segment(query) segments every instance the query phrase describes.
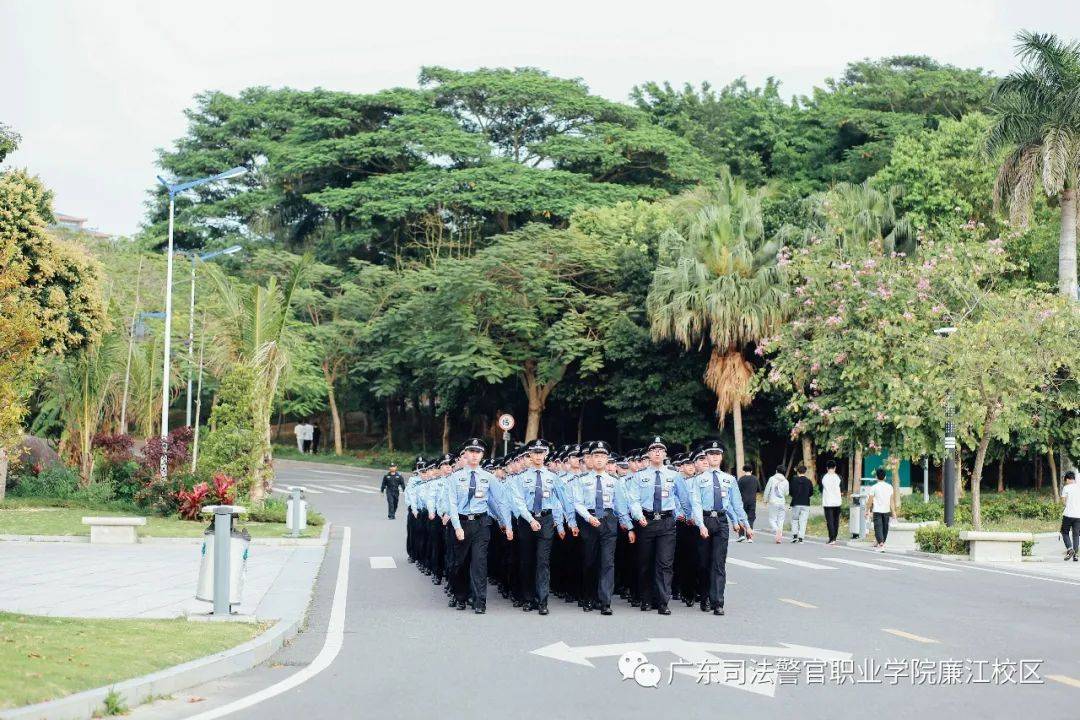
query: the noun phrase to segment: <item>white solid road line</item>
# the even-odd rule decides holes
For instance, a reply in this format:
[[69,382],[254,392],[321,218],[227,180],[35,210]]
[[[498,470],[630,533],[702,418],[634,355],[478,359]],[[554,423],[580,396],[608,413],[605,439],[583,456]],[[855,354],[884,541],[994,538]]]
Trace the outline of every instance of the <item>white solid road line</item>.
[[840,563],[874,570],[889,571],[895,571],[895,568],[878,565],[852,560],[833,557],[823,557],[819,559]]
[[359,478],[363,476],[355,473],[335,471],[330,471],[310,469],[305,469],[304,472],[309,472],[317,474],[340,476],[354,478]]
[[325,485],[319,487],[322,489],[331,492],[341,494],[346,494],[352,491],[351,490],[345,489],[338,489],[332,486]]
[[779,598],[780,601],[799,607],[803,608],[812,609],[817,609],[817,606],[797,600],[789,598]]
[[343,492],[355,492],[371,494],[377,493],[377,491],[357,486],[334,485],[334,486],[327,485],[325,486],[319,486],[328,489],[335,488]]
[[371,569],[394,569],[397,567],[394,558],[389,556],[370,556],[369,561]]
[[773,570],[776,568],[766,565],[764,565],[749,561],[734,558],[729,556],[726,563],[753,569],[766,570]]
[[806,568],[820,570],[835,570],[838,568],[805,561],[777,556],[767,556],[766,559]]
[[900,637],[922,643],[931,644],[936,644],[940,641],[933,639],[913,634],[900,630],[889,628],[881,628],[885,632]]
[[958,572],[959,570],[955,568],[938,566],[922,563],[912,562],[904,560],[900,560],[881,557],[879,561],[899,565],[908,566],[938,572]]
[[187,720],[213,720],[250,707],[263,701],[281,694],[305,682],[329,666],[339,653],[343,644],[349,565],[351,549],[351,529],[346,525],[343,529],[342,546],[330,617],[326,633],[326,639],[322,648],[311,664],[285,679],[259,691],[217,708],[187,718]]

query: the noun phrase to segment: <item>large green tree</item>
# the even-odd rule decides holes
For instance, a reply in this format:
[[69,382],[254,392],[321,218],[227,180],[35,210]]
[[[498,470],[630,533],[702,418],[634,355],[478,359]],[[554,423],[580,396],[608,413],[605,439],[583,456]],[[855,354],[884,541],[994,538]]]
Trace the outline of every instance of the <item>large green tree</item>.
[[1077,300],[1077,226],[1078,208],[1076,195],[1080,177],[1080,41],[1065,42],[1054,35],[1023,31],[1018,36],[1018,54],[1025,66],[1000,82],[990,107],[994,122],[987,136],[986,148],[993,156],[1004,152],[994,189],[995,205],[1007,205],[1013,220],[1022,224],[1026,221],[1036,187],[1041,185],[1047,196],[1056,199],[1060,208],[1060,233],[1058,263],[1058,287],[1061,294]]

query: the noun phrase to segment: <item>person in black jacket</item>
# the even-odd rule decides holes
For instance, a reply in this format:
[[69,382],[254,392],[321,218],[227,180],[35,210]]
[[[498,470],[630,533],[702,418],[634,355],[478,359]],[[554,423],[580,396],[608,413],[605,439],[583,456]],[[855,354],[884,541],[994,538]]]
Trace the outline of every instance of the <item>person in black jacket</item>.
[[801,464],[796,468],[797,474],[790,482],[791,514],[791,528],[793,536],[792,543],[800,543],[804,541],[806,526],[810,508],[810,499],[814,489],[812,481],[806,475],[807,469],[805,465]]
[[[761,490],[760,480],[754,475],[752,466],[747,463],[742,468],[742,473],[737,480],[744,510],[748,520],[748,526],[752,531],[756,515],[756,502],[757,495]],[[746,541],[753,542],[752,537],[748,540],[744,529],[740,527],[738,532],[739,536],[737,542],[742,542]]]
[[394,519],[399,499],[399,492],[405,488],[405,481],[402,475],[398,472],[396,464],[392,463],[389,468],[388,473],[384,475],[379,492],[385,492],[388,505],[388,519]]

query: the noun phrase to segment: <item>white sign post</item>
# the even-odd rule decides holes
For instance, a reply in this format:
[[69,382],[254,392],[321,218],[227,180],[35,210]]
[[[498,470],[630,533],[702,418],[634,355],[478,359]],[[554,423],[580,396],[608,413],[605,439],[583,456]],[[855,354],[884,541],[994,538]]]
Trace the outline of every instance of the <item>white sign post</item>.
[[515,426],[515,421],[512,415],[508,414],[502,414],[498,420],[498,426],[503,430],[504,452],[505,456],[508,452],[508,445],[510,437],[509,431]]

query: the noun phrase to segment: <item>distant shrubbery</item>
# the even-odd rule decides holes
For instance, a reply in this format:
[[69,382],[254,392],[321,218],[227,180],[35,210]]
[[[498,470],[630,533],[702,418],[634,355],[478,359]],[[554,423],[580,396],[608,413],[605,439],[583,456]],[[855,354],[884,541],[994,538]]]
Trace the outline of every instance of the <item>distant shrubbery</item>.
[[[981,502],[982,521],[993,523],[1012,517],[1017,518],[1041,520],[1055,520],[1061,517],[1064,504],[1054,501],[1051,497],[1029,492],[1006,491],[1001,493],[983,494]],[[944,504],[940,498],[932,498],[929,503],[924,503],[921,497],[913,495],[902,498],[901,516],[906,520],[914,522],[938,520],[944,521]],[[969,524],[971,520],[971,502],[970,495],[957,501],[955,519],[958,524]]]

